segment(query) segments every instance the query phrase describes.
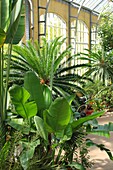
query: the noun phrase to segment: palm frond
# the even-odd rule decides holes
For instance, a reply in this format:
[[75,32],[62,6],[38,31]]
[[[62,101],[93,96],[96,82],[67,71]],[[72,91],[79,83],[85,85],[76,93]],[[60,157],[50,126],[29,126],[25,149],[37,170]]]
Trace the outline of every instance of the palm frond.
[[82,68],[91,67],[90,64],[89,64],[85,63],[87,64],[79,64],[71,66],[70,66],[63,68],[61,66],[57,72],[57,74],[61,74],[61,73],[72,70],[78,68]]

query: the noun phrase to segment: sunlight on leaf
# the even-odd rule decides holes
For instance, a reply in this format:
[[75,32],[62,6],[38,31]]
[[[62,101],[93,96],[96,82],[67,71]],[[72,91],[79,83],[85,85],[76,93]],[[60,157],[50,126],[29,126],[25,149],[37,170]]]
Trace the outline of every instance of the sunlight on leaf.
[[6,38],[6,34],[4,30],[1,28],[0,29],[0,49],[2,47],[4,43]]

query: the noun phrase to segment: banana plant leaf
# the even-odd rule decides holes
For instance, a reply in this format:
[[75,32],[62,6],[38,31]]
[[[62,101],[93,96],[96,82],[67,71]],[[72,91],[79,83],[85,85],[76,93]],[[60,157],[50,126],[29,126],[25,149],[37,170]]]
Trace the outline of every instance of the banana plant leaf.
[[44,84],[43,86],[42,84],[43,89],[44,103],[46,109],[48,109],[52,102],[52,92],[49,87],[50,86],[48,86]]
[[[10,5],[11,5],[9,0],[1,0],[1,7],[0,11],[1,21],[2,21],[1,24],[1,28],[5,30],[6,32],[9,25],[9,19],[10,9]],[[4,11],[4,9],[5,9],[5,10]]]
[[48,109],[52,101],[52,93],[48,86],[44,85],[41,85],[40,83],[40,79],[38,78],[34,72],[29,71],[29,72],[26,73],[24,80],[24,87],[27,89],[31,96],[34,101],[36,102],[39,112],[38,112],[40,116],[40,112],[41,112],[46,109]]
[[[21,15],[21,11],[22,13],[25,11],[22,11],[23,1],[24,0],[16,0],[12,1],[8,0],[1,0],[1,8],[0,12],[1,18],[1,28],[4,29],[7,34],[6,38],[5,43],[10,43],[13,39],[13,43],[18,43],[21,39],[23,37],[24,31],[24,19],[25,17]],[[20,26],[19,24],[20,21]],[[18,27],[19,25],[19,29]]]
[[20,18],[18,22],[19,22],[18,27],[13,40],[13,44],[18,44],[21,40],[24,35],[25,31],[25,16],[20,16]]
[[78,128],[80,128],[78,127],[84,124],[82,123],[88,122],[86,121],[92,120],[98,117],[103,115],[104,113],[104,111],[99,111],[101,112],[96,112],[91,115],[84,117],[85,118],[81,118],[78,120],[74,120],[76,121],[72,122],[72,126],[73,130],[76,130]]
[[40,111],[44,109],[45,109],[44,100],[43,93],[43,89],[40,83],[40,81],[38,77],[37,77],[35,73],[30,71],[31,72],[27,72],[24,79],[24,86],[30,94],[32,98],[36,103],[39,110]]
[[60,143],[64,143],[66,141],[70,140],[72,136],[73,133],[72,128],[70,122],[66,127],[61,130],[59,130],[56,132],[55,133],[56,138],[60,140]]
[[28,101],[28,100],[30,97],[30,95],[26,89],[17,85],[16,85],[12,87],[11,87],[9,91],[11,98],[12,101],[15,107],[16,112],[24,118],[28,118],[27,119],[36,115],[37,113],[37,107],[35,102],[33,101]]
[[43,119],[38,116],[35,116],[34,119],[35,124],[37,129],[37,131],[40,136],[41,137],[45,140],[48,141],[48,135],[46,134],[48,134],[45,127]]
[[60,131],[65,130],[66,126],[69,124],[71,117],[72,112],[69,104],[66,99],[62,98],[57,98],[51,105],[49,109],[44,111],[43,115],[44,117],[44,122],[48,131],[51,132],[52,132],[56,133]]
[[[7,30],[7,35],[5,43],[10,43],[13,39],[13,44],[15,40],[14,41],[14,37],[17,31],[20,18],[22,8],[23,2],[23,0],[19,0],[18,1],[17,0],[15,4],[14,2],[12,5],[12,10],[10,14],[12,16],[8,16],[10,17],[10,24]],[[23,32],[22,28],[20,34],[21,35],[23,36],[22,32]],[[21,36],[20,39],[22,38]]]

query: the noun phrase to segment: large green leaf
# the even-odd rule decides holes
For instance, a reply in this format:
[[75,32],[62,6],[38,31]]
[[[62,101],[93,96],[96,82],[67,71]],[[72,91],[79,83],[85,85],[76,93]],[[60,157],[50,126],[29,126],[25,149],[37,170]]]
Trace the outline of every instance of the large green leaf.
[[36,103],[39,110],[40,111],[44,109],[45,108],[45,104],[43,94],[43,89],[41,83],[40,85],[40,81],[39,79],[34,72],[27,72],[24,79],[24,86],[31,95],[31,96]]
[[43,86],[43,94],[45,106],[46,109],[48,109],[52,102],[52,92],[49,87],[50,86],[44,85]]
[[23,147],[23,151],[21,152],[20,159],[21,164],[24,170],[27,170],[28,167],[30,162],[30,158],[31,160],[34,154],[35,150],[35,149],[39,144],[40,146],[40,140],[35,140],[37,141],[25,142],[22,143]]
[[[7,34],[6,38],[5,43],[10,43],[13,39],[13,43],[18,43],[21,39],[23,37],[24,31],[24,18],[26,17],[22,16],[21,17],[21,13],[23,4],[23,0],[12,0],[14,1],[8,0],[1,0],[1,7],[0,11],[1,21],[1,28],[4,29]],[[18,27],[18,25],[19,26],[19,30]],[[20,25],[19,23],[20,21]],[[17,31],[18,28],[18,32]],[[16,36],[15,34],[16,32]],[[15,40],[14,38],[15,36]]]
[[44,139],[47,141],[48,140],[47,133],[44,123],[43,119],[37,116],[35,116],[34,119],[35,124],[39,135]]
[[12,10],[10,16],[10,24],[7,31],[6,43],[10,43],[14,38],[15,34],[17,31],[18,26],[20,18],[22,8],[23,2],[23,0],[18,0],[14,5],[12,8]]
[[78,119],[80,120],[74,120],[76,121],[72,122],[72,128],[76,130],[78,128],[80,128],[78,127],[84,124],[82,123],[88,122],[86,121],[92,120],[98,117],[103,115],[104,113],[104,111],[99,111],[101,112],[96,112],[91,115],[87,116],[83,118]]
[[21,17],[20,15],[19,24],[18,22],[18,27],[13,40],[13,44],[18,44],[24,35],[25,31],[25,17],[23,14]]
[[[0,12],[1,18],[1,26],[6,32],[7,30],[7,29],[9,25],[9,19],[10,11],[10,7],[11,3],[10,5],[10,0],[1,0],[1,8]],[[5,10],[4,11],[4,9],[5,9]]]
[[28,101],[28,100],[30,96],[30,95],[26,89],[17,85],[14,86],[9,90],[12,101],[15,107],[15,109],[19,115],[20,115],[24,118],[29,118],[35,116],[37,113],[37,107],[35,102],[33,101]]
[[0,28],[0,49],[2,47],[5,41],[6,35],[6,34],[2,28]]
[[71,139],[73,131],[72,132],[72,128],[70,124],[68,124],[65,129],[65,130],[60,131],[55,134],[58,139],[60,139],[60,142],[63,143],[66,141]]
[[44,113],[44,119],[46,126],[47,124],[47,129],[54,132],[59,132],[60,130],[64,130],[70,121],[71,117],[71,112],[72,114],[70,106],[66,99],[62,98],[57,98],[51,105],[48,111],[46,110]]
[[18,118],[14,119],[10,119],[12,120],[8,121],[8,125],[9,125],[18,131],[20,131],[24,134],[27,134],[28,135],[30,131],[30,126],[26,124],[23,120],[23,118]]

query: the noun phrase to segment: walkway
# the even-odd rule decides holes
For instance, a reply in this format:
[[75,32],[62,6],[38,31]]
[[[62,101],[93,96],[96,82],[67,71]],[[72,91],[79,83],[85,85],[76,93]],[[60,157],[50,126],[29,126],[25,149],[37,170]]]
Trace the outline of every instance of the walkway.
[[[110,160],[106,152],[105,151],[101,151],[96,147],[91,147],[90,151],[90,155],[91,159],[94,163],[94,166],[89,170],[113,170],[113,161]],[[111,134],[110,138],[102,137],[94,135],[89,135],[94,142],[100,144],[102,143],[103,144],[107,147],[106,148],[110,149],[113,155],[113,132],[111,132]],[[102,117],[98,118],[99,125],[100,124],[107,124],[109,122],[113,122],[113,112],[111,113],[109,113]]]

